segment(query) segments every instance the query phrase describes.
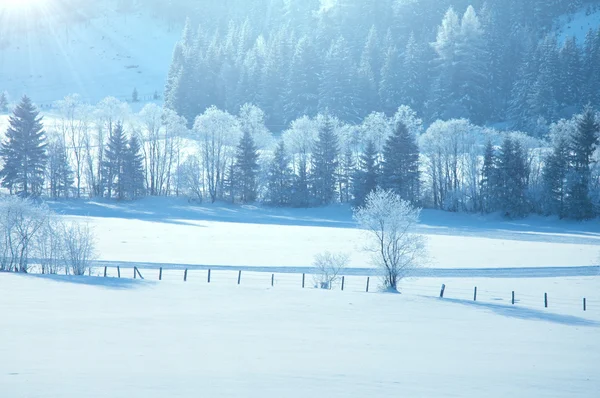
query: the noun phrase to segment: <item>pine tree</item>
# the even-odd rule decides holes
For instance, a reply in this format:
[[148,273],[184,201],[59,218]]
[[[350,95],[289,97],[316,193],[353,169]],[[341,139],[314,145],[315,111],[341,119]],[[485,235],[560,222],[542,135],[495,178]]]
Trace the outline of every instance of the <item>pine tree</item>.
[[144,158],[141,150],[141,146],[138,139],[134,134],[130,138],[126,148],[123,173],[125,195],[129,198],[134,199],[144,196],[145,189],[144,176]]
[[504,217],[511,218],[515,218],[522,217],[527,214],[526,193],[526,175],[527,171],[526,164],[525,155],[520,142],[507,136],[504,140],[497,158],[497,164],[498,176],[494,195],[498,202],[498,209],[502,211]]
[[569,148],[567,139],[560,139],[555,144],[551,154],[546,157],[542,176],[543,184],[542,209],[546,215],[557,215],[561,218],[566,216],[565,206],[566,196],[566,188],[567,178],[569,171]]
[[420,190],[419,155],[419,150],[416,142],[416,138],[411,134],[403,123],[400,122],[396,124],[393,134],[387,140],[384,148],[383,177],[383,184],[385,188],[392,190],[402,197],[402,199],[415,203],[419,200]]
[[125,172],[127,156],[127,141],[123,127],[119,121],[116,125],[109,137],[109,141],[105,153],[105,159],[103,164],[104,172],[103,171],[104,185],[106,188],[106,194],[108,198],[112,198],[114,193],[119,200],[124,199],[126,194],[125,187],[126,179]]
[[7,94],[4,92],[0,92],[0,113],[7,113],[8,111],[8,101]]
[[317,205],[327,205],[332,203],[335,197],[336,189],[336,172],[338,165],[338,160],[339,148],[338,139],[334,130],[335,127],[333,118],[327,115],[323,124],[319,130],[318,138],[313,153],[313,163],[311,173],[311,179],[313,190],[313,194]]
[[287,100],[284,105],[286,117],[286,123],[300,116],[306,115],[312,117],[316,115],[318,103],[318,74],[319,60],[313,44],[307,37],[303,37],[298,42],[292,60],[287,81]]
[[240,197],[241,203],[249,203],[256,201],[257,191],[257,175],[259,170],[258,159],[259,157],[257,148],[249,131],[245,131],[241,139],[237,149],[234,171],[236,175],[236,180],[237,191]]
[[74,175],[68,159],[66,148],[63,140],[58,139],[48,145],[48,154],[47,175],[50,186],[50,194],[52,198],[57,199],[62,197],[67,198],[74,183]]
[[339,163],[339,169],[337,177],[338,181],[340,200],[341,203],[349,203],[351,200],[351,193],[353,190],[353,177],[355,170],[355,164],[354,155],[351,149],[347,148],[341,156]]
[[359,166],[354,175],[354,184],[353,188],[354,198],[354,203],[357,207],[363,205],[368,194],[376,190],[380,177],[380,170],[378,162],[379,155],[378,155],[376,147],[373,141],[369,140],[366,145],[365,149],[360,158]]
[[576,108],[582,105],[581,100],[581,94],[584,83],[584,77],[580,51],[576,41],[575,36],[566,40],[559,53],[559,67],[560,71],[557,92],[557,100],[561,108],[568,108],[566,107]]
[[592,108],[588,106],[579,118],[576,132],[573,136],[570,144],[571,158],[571,169],[568,175],[567,184],[568,199],[567,206],[567,213],[569,217],[578,220],[583,220],[593,218],[594,214],[593,204],[590,198],[589,192],[591,177],[590,166],[592,161],[592,157],[599,143],[600,126],[596,119],[596,115]]
[[139,95],[137,89],[138,88],[134,88],[132,94],[132,102],[137,103],[135,102],[139,102]]
[[411,33],[402,56],[402,73],[403,77],[401,81],[400,94],[400,99],[399,103],[407,105],[418,111],[422,111],[425,99],[423,93],[427,91],[424,88],[427,84],[424,78],[427,68],[423,61],[424,55],[422,50],[417,42],[413,33]]
[[0,155],[5,163],[0,171],[0,177],[2,181],[2,186],[9,189],[11,193],[16,193],[25,197],[41,195],[44,180],[45,168],[47,162],[46,139],[41,117],[29,98],[24,96],[9,118],[9,124],[5,140],[0,147]]
[[497,177],[498,173],[496,168],[497,162],[495,151],[492,142],[488,141],[485,147],[482,171],[481,170],[482,176],[480,183],[481,211],[484,213],[492,212],[496,210],[497,201],[495,196],[496,194],[496,188],[498,184]]
[[400,88],[398,84],[401,80],[399,75],[401,67],[400,66],[400,58],[397,49],[394,47],[389,47],[386,52],[381,72],[381,76],[379,88],[379,94],[380,102],[386,114],[391,115],[398,107],[400,99]]
[[268,202],[274,206],[285,206],[292,203],[291,192],[292,194],[293,173],[290,167],[290,160],[285,148],[284,140],[281,140],[278,145],[275,151],[274,156],[269,168],[268,185]]

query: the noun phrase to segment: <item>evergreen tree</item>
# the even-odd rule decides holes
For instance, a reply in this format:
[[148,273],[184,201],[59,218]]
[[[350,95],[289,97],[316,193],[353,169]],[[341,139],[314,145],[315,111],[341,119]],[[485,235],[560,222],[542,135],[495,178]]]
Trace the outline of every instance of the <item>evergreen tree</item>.
[[413,33],[411,33],[402,56],[402,72],[403,78],[400,82],[400,99],[399,103],[409,106],[417,111],[422,111],[425,99],[424,95],[426,84],[424,77],[427,70],[424,60],[424,55],[422,50],[417,42]]
[[297,43],[290,67],[287,83],[287,95],[288,101],[285,102],[286,123],[298,117],[305,115],[312,117],[317,114],[318,96],[318,74],[319,60],[313,44],[307,37],[303,37]]
[[497,178],[498,172],[496,167],[497,165],[497,161],[495,151],[492,142],[488,141],[485,147],[482,171],[482,175],[480,183],[481,211],[487,213],[495,211],[497,203],[495,196],[497,192],[496,188],[498,184]]
[[546,157],[542,176],[543,184],[542,209],[546,215],[556,214],[561,218],[565,217],[566,213],[565,209],[567,176],[569,172],[569,147],[567,139],[560,139],[555,144],[552,153]]
[[123,178],[124,178],[124,189],[128,198],[133,199],[143,196],[145,191],[144,174],[144,157],[141,150],[141,146],[138,138],[134,135],[132,135],[127,145],[125,154]]
[[256,201],[257,191],[257,175],[259,170],[258,159],[259,157],[257,148],[249,131],[245,131],[241,139],[237,149],[236,158],[234,169],[236,176],[235,180],[238,194],[242,203],[249,203]]
[[525,155],[520,142],[507,136],[504,140],[497,158],[497,170],[498,172],[495,189],[495,196],[498,201],[498,209],[502,212],[504,217],[511,218],[523,217],[527,214],[526,191],[527,171]]
[[571,140],[570,146],[571,156],[571,169],[568,175],[567,184],[568,199],[567,206],[567,213],[569,217],[578,220],[592,219],[595,214],[589,192],[591,177],[590,165],[592,161],[592,157],[599,143],[600,126],[596,119],[596,115],[592,108],[588,106],[579,118],[576,131]]
[[294,175],[292,189],[292,202],[295,207],[308,207],[311,202],[311,195],[309,183],[309,176],[307,173],[307,163],[304,159],[300,159],[298,170],[299,170],[298,174]]
[[375,145],[373,141],[369,140],[366,145],[364,152],[361,155],[359,165],[354,175],[354,183],[353,187],[354,199],[354,203],[357,207],[363,205],[368,194],[376,190],[380,177],[380,170],[378,162],[378,158],[379,156]]
[[284,140],[281,140],[278,145],[275,151],[274,156],[269,168],[268,187],[268,202],[274,206],[285,206],[292,203],[291,192],[292,194],[293,173],[290,167],[290,160],[285,148]]
[[104,185],[106,188],[106,194],[108,198],[112,198],[114,193],[119,200],[125,199],[126,189],[126,181],[127,179],[125,175],[127,158],[127,141],[123,127],[123,125],[119,122],[112,131],[109,136],[109,140],[105,152],[105,158],[103,163],[104,173],[103,171]]
[[7,94],[4,92],[0,92],[0,113],[7,113],[8,111],[8,101]]
[[400,88],[398,84],[401,81],[399,73],[401,68],[400,63],[400,59],[396,47],[391,46],[387,50],[381,71],[381,76],[379,88],[379,92],[380,102],[385,113],[391,115],[398,107],[400,99]]
[[383,175],[383,184],[386,189],[394,190],[403,199],[415,203],[419,200],[420,190],[419,155],[419,150],[415,138],[408,130],[404,123],[397,122],[393,134],[389,137],[385,144],[384,150]]
[[341,203],[349,203],[351,200],[352,187],[354,182],[353,177],[355,170],[355,164],[354,155],[351,149],[347,148],[341,156],[339,163],[339,171],[337,177],[338,181],[340,200]]
[[137,103],[135,102],[139,102],[139,95],[137,89],[138,88],[134,88],[132,94],[132,102]]
[[48,156],[47,173],[50,186],[50,194],[53,199],[63,198],[67,198],[74,183],[74,178],[72,169],[69,163],[66,149],[63,140],[58,139],[48,145]]
[[330,116],[326,116],[323,124],[319,130],[318,138],[313,153],[313,163],[311,173],[311,179],[313,190],[313,194],[317,205],[328,205],[334,201],[336,190],[336,172],[338,165],[339,144],[335,131],[334,119]]
[[560,71],[557,92],[557,101],[562,109],[571,107],[575,109],[582,105],[581,100],[585,79],[584,78],[580,51],[576,41],[575,36],[566,40],[559,53],[559,67]]
[[9,118],[9,124],[5,140],[0,147],[0,155],[5,163],[0,171],[0,177],[2,181],[2,186],[9,189],[11,193],[16,193],[25,197],[41,195],[44,181],[45,168],[47,160],[45,133],[43,129],[42,118],[28,97],[24,96]]
[[359,89],[359,95],[362,99],[363,108],[360,113],[362,117],[379,110],[379,100],[378,83],[380,79],[381,67],[377,31],[374,25],[369,32],[366,43],[361,56],[357,74]]

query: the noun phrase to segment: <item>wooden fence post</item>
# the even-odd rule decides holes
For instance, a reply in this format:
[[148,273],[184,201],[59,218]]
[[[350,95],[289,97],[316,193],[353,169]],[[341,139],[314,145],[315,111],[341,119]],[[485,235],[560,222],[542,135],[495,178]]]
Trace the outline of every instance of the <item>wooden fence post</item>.
[[241,282],[241,279],[242,271],[240,270],[238,274],[238,278],[237,283],[239,286]]
[[548,298],[547,293],[544,293],[544,305],[546,309],[548,306]]
[[440,298],[443,298],[445,290],[445,284],[442,284],[442,285],[440,293]]
[[188,269],[186,268],[184,272],[184,282],[188,281],[187,280]]
[[303,273],[302,278],[302,288],[305,288],[305,273]]
[[474,301],[478,300],[477,299],[477,287],[475,287],[474,290]]
[[136,275],[139,276],[140,279],[144,279],[144,278],[141,273],[137,267],[134,267],[134,280],[136,277]]
[[346,277],[342,276],[342,280],[341,289],[343,292],[345,283],[345,278]]
[[583,298],[583,311],[586,311],[586,298]]
[[516,292],[512,291],[512,305],[516,304],[515,303],[515,293]]
[[118,278],[121,278],[121,275],[120,268],[121,267],[117,266],[118,276]]
[[274,285],[274,274],[272,274],[271,281],[271,287],[275,286]]
[[211,283],[211,271],[212,270],[208,269],[208,283]]
[[133,276],[135,280],[137,276],[136,270],[136,267],[134,267],[133,270]]
[[366,291],[368,294],[369,290],[369,287],[370,277],[367,277],[366,287]]
[[104,276],[106,279],[107,275],[107,266],[105,266],[104,269]]
[[159,281],[163,280],[162,279],[162,275],[163,269],[164,268],[160,267],[159,274]]

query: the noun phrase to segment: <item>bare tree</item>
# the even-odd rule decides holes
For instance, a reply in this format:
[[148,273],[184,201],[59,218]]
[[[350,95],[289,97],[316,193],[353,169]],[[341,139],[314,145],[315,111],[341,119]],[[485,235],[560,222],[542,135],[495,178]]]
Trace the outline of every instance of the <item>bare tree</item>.
[[46,223],[42,228],[38,237],[35,242],[35,253],[40,265],[40,270],[42,274],[57,274],[61,268],[63,252],[63,245],[62,232],[64,225],[59,221],[55,215],[51,215],[48,219]]
[[383,285],[387,290],[397,291],[399,281],[417,267],[423,265],[427,254],[424,237],[413,232],[420,215],[420,209],[414,208],[409,202],[402,200],[396,193],[379,189],[367,195],[365,206],[355,209],[354,217],[365,232],[367,241],[365,249],[373,254],[373,262],[382,272]]
[[44,205],[37,205],[29,200],[19,198],[14,196],[10,196],[0,200],[0,251],[2,256],[0,259],[0,270],[4,271],[28,273],[30,265],[29,259],[31,254],[35,248],[35,243],[44,227],[46,225],[51,214],[50,210]]
[[95,238],[92,230],[88,224],[84,224],[74,222],[63,225],[62,232],[62,239],[63,251],[62,258],[66,271],[78,276],[83,275],[91,269],[91,263],[96,257],[95,242]]
[[331,289],[333,284],[339,280],[341,272],[346,268],[349,262],[349,255],[342,253],[337,253],[325,252],[316,255],[313,264],[314,269],[313,280],[315,287],[323,289]]
[[191,155],[179,166],[178,175],[181,180],[179,184],[185,194],[201,203],[205,194],[204,189],[204,170],[201,163],[199,155]]

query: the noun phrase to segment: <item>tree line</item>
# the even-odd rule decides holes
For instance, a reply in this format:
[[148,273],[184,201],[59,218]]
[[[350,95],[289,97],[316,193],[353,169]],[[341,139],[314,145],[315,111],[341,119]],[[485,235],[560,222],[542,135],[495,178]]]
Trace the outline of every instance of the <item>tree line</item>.
[[[600,103],[600,29],[590,28],[584,43],[573,38],[557,39],[554,29],[557,16],[581,10],[591,12],[599,6],[595,1],[523,0],[451,1],[337,0],[325,4],[320,1],[255,0],[245,2],[233,1],[235,9],[226,12],[218,6],[202,7],[202,14],[187,9],[188,20],[179,43],[175,46],[164,97],[167,106],[186,118],[191,128],[196,116],[212,105],[235,114],[244,103],[254,103],[266,112],[269,129],[279,132],[300,115],[314,116],[328,111],[347,123],[358,123],[375,110],[392,116],[399,104],[407,104],[429,123],[442,119],[466,118],[479,125],[502,122],[539,137],[546,136],[552,123],[575,114],[587,103]],[[224,14],[211,14],[215,8]]]
[[330,113],[295,118],[281,135],[275,137],[266,126],[266,114],[254,104],[244,104],[237,116],[211,106],[195,119],[192,128],[188,130],[186,120],[170,110],[149,103],[136,115],[123,103],[109,97],[93,107],[79,102],[77,96],[70,96],[56,103],[56,113],[43,120],[29,98],[24,97],[10,116],[5,138],[0,148],[2,185],[12,193],[25,197],[47,195],[53,198],[80,197],[100,197],[129,200],[145,196],[185,195],[194,200],[227,201],[235,203],[262,203],[274,206],[304,207],[346,203],[361,205],[370,192],[382,188],[415,205],[455,212],[501,212],[504,216],[513,218],[535,213],[577,219],[588,219],[598,215],[600,200],[600,169],[596,161],[600,130],[597,113],[588,105],[581,114],[551,124],[549,139],[542,140],[519,132],[503,132],[475,125],[465,119],[438,120],[426,128],[411,107],[401,105],[391,118],[380,112],[373,112],[357,124],[346,123]]

